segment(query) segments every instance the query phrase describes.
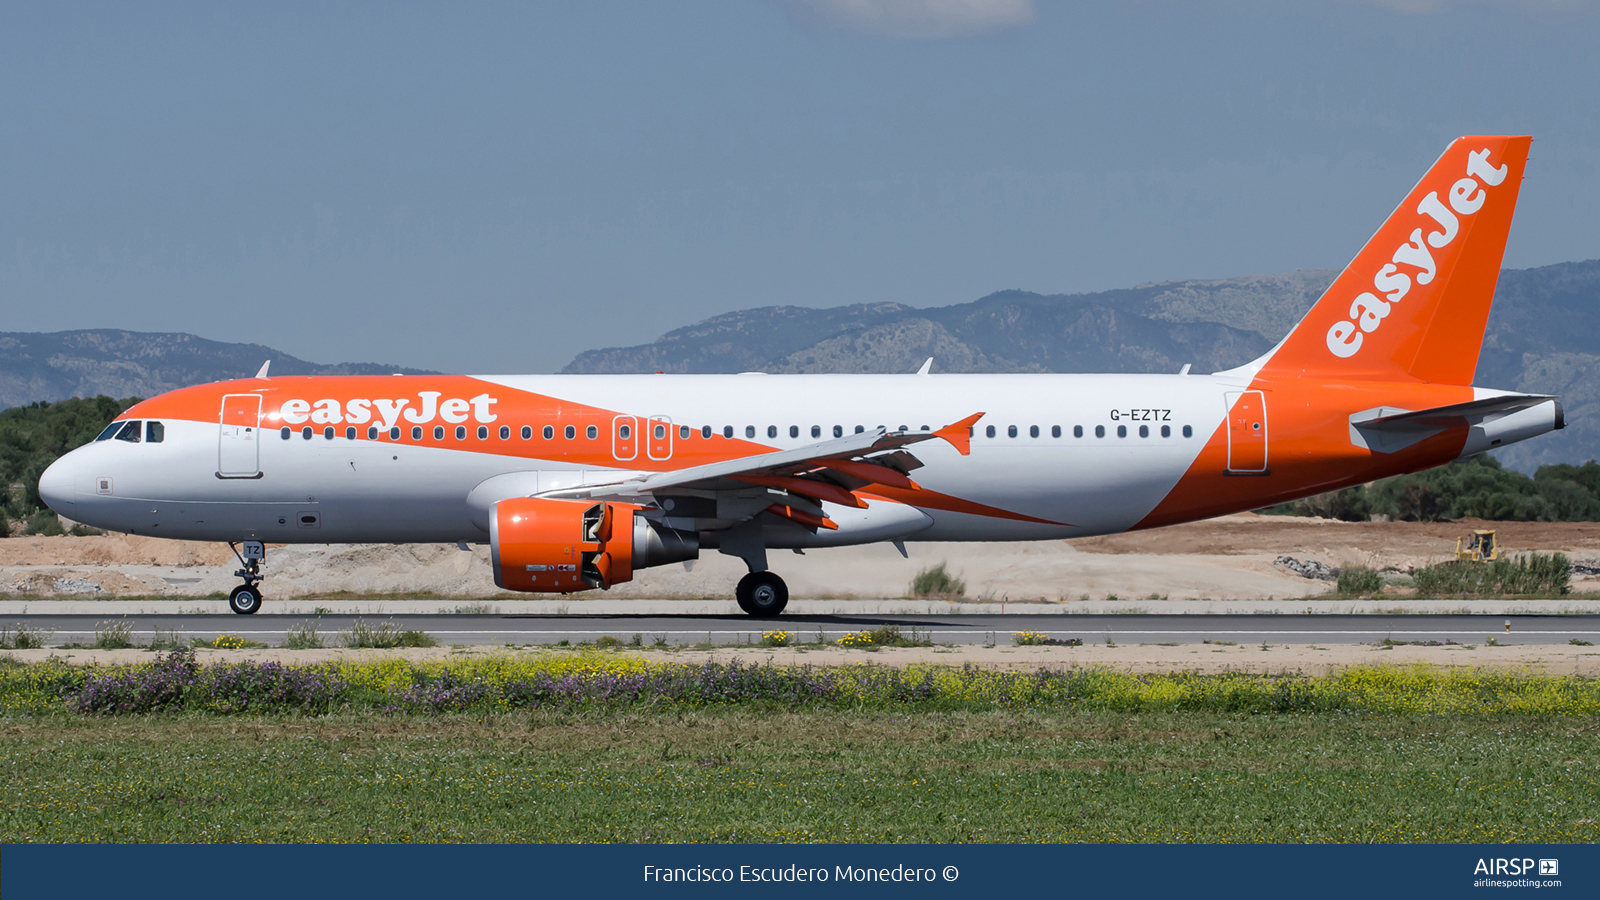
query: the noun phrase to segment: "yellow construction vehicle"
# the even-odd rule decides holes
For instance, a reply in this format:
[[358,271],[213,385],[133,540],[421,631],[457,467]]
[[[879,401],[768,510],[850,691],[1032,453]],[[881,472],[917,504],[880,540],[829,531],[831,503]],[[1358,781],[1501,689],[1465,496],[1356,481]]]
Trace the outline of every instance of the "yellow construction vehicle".
[[1500,559],[1500,549],[1496,541],[1496,533],[1491,530],[1475,530],[1471,535],[1458,538],[1456,552],[1456,560],[1486,562]]

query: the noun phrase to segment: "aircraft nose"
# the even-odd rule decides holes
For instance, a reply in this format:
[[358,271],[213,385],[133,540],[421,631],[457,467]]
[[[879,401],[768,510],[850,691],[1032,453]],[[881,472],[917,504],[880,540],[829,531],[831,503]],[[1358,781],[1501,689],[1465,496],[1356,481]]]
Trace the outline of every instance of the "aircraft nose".
[[39,493],[42,500],[54,511],[71,519],[75,510],[74,471],[76,463],[68,458],[70,454],[55,461],[41,474],[39,482]]

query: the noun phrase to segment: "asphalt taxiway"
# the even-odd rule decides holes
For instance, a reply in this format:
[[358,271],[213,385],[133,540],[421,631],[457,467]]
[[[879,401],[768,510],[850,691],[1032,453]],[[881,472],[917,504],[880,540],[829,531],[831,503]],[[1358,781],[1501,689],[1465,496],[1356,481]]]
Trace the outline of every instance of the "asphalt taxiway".
[[773,620],[755,620],[743,615],[674,615],[640,614],[580,615],[455,614],[222,616],[216,615],[0,615],[0,625],[26,628],[47,634],[48,645],[94,644],[96,632],[108,623],[127,623],[135,644],[148,644],[155,637],[213,639],[224,632],[273,645],[282,644],[289,630],[313,624],[331,647],[358,619],[370,625],[389,621],[396,629],[425,631],[443,645],[537,645],[590,643],[607,636],[642,645],[750,644],[758,642],[766,630],[794,631],[797,641],[834,640],[847,633],[893,626],[905,634],[940,644],[1009,644],[1015,631],[1036,631],[1056,639],[1076,638],[1088,642],[1196,644],[1223,641],[1280,644],[1363,644],[1389,641],[1479,644],[1494,636],[1499,644],[1568,644],[1575,640],[1600,643],[1600,615],[1071,615],[785,615]]

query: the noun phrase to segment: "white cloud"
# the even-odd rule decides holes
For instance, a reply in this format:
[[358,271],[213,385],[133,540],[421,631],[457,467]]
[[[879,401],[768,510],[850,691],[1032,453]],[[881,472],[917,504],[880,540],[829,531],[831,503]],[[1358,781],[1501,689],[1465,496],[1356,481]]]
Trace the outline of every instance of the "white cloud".
[[826,28],[874,36],[916,40],[933,40],[985,33],[1030,23],[1034,19],[1033,0],[786,0],[785,5],[793,14],[810,24]]

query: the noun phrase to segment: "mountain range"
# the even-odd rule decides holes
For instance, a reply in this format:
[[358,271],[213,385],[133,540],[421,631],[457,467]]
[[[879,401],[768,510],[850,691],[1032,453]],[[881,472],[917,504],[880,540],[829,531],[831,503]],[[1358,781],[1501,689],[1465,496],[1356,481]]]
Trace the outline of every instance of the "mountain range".
[[282,375],[422,374],[421,370],[366,363],[322,365],[301,360],[262,345],[218,342],[183,333],[151,333],[106,329],[45,333],[0,333],[0,408],[102,394],[118,398],[151,396],[188,385],[253,376],[265,361],[271,360],[271,374]]
[[[822,309],[781,306],[731,312],[670,332],[650,344],[582,352],[561,371],[569,373],[726,372],[912,372],[929,356],[938,372],[1176,372],[1186,362],[1199,371],[1219,371],[1249,362],[1274,346],[1312,305],[1338,273],[1319,269],[1215,280],[1162,282],[1097,293],[1049,296],[1018,290],[1000,291],[969,303],[927,309],[880,302]],[[1506,466],[1529,472],[1547,462],[1583,462],[1600,454],[1600,260],[1502,271],[1475,381],[1480,386],[1561,395],[1569,428],[1495,453]]]
[[[1217,371],[1246,363],[1270,349],[1312,305],[1338,273],[1332,270],[1297,270],[1282,274],[1156,283],[1097,293],[1050,295],[1007,289],[966,304],[921,309],[897,303],[870,303],[829,308],[763,307],[727,313],[670,332],[650,344],[580,352],[563,373],[913,372],[930,356],[936,372],[1176,372],[1186,363],[1198,371]],[[1481,386],[1560,395],[1569,422],[1566,430],[1496,452],[1504,465],[1528,472],[1545,463],[1582,462],[1600,455],[1600,259],[1502,272],[1474,383]],[[186,334],[86,330],[54,333],[0,333],[0,408],[76,396],[149,396],[185,385],[250,376],[269,358],[275,375],[420,374],[423,370],[371,363],[314,364],[264,346],[213,341]]]

